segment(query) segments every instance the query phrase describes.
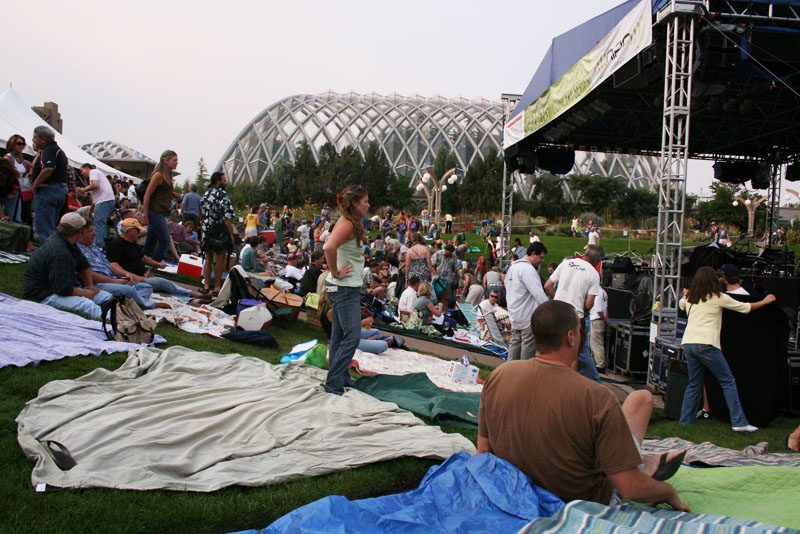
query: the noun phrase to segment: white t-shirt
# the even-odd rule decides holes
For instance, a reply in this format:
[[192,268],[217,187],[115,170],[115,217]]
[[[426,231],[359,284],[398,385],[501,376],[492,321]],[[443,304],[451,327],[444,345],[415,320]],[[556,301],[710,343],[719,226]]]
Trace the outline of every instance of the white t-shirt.
[[600,290],[600,277],[596,269],[586,261],[578,258],[562,261],[550,277],[554,283],[558,283],[554,299],[569,303],[575,308],[580,318],[584,318],[584,306],[587,295],[598,295]]
[[411,287],[407,287],[402,293],[399,300],[398,305],[398,312],[406,312],[410,313],[413,309],[417,298],[417,292]]
[[239,261],[241,262],[242,259],[245,251],[249,248],[251,248],[253,247],[249,244],[245,244],[243,248],[241,250],[239,256]]
[[488,314],[493,312],[497,307],[496,305],[492,303],[490,299],[485,299],[480,302],[476,309],[480,316],[484,316]]
[[589,233],[588,238],[588,245],[597,245],[599,238],[600,237],[598,232],[597,231],[593,231]]
[[511,322],[512,330],[523,330],[530,327],[531,316],[536,308],[548,299],[543,290],[540,275],[529,261],[523,258],[512,263],[506,274],[504,283],[506,292],[507,307]]
[[534,234],[533,236],[530,236],[529,241],[531,244],[537,242],[541,241],[540,240],[537,235]]
[[728,294],[745,295],[749,295],[749,292],[742,287],[740,285],[740,287],[734,290],[727,291]]
[[114,190],[111,184],[104,174],[99,169],[92,169],[89,173],[89,179],[91,183],[96,183],[97,187],[91,191],[92,198],[95,205],[102,202],[115,200],[115,195]]
[[298,232],[304,240],[309,240],[310,230],[309,226],[305,225],[301,225],[299,229],[298,228]]
[[600,292],[595,298],[594,304],[590,311],[590,320],[596,320],[601,319],[600,314],[601,312],[603,314],[603,318],[607,316],[608,300],[607,294],[601,286]]
[[292,278],[296,280],[301,280],[305,272],[305,267],[302,269],[300,269],[295,266],[287,265],[284,272],[284,277]]

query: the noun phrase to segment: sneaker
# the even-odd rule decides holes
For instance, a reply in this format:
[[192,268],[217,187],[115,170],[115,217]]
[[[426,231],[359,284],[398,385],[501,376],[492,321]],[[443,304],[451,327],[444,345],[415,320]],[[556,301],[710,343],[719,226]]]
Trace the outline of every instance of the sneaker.
[[758,428],[752,425],[747,425],[745,426],[736,426],[732,427],[732,430],[738,432],[754,432],[758,430]]
[[696,416],[696,420],[701,420],[710,419],[710,412],[706,411],[705,409],[701,409],[697,414]]

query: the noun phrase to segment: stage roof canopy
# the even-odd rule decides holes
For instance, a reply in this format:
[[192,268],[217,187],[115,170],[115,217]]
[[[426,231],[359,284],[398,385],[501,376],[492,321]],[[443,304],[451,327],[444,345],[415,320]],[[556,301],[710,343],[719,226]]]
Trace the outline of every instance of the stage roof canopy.
[[[659,9],[669,9],[670,0],[629,0],[555,38],[504,129],[504,149],[513,169],[515,156],[531,152],[543,145],[567,145],[579,150],[655,154],[660,153],[664,96],[666,22],[657,22]],[[744,157],[777,162],[796,161],[800,156],[800,0],[711,0],[694,2],[701,9],[696,19],[689,157],[722,159]]]

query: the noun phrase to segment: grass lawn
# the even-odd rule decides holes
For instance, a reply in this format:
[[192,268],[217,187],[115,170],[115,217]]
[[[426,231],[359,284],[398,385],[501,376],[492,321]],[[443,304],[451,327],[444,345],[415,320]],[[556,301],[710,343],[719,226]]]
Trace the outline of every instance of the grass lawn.
[[[74,379],[100,367],[115,369],[124,362],[126,354],[116,353],[110,355],[73,357],[23,368],[9,367],[0,369],[0,469],[4,476],[0,482],[0,532],[225,532],[251,528],[263,528],[279,517],[302,505],[328,495],[337,494],[353,499],[378,496],[415,488],[433,461],[411,458],[403,458],[330,475],[259,488],[232,487],[208,494],[159,491],[142,492],[95,489],[35,492],[29,483],[33,463],[24,456],[16,441],[16,417],[27,401],[35,397],[40,387],[53,380]],[[654,436],[677,436],[697,442],[707,441],[737,449],[762,441],[769,441],[772,450],[782,450],[782,436],[800,423],[800,419],[779,418],[770,427],[751,434],[734,434],[726,423],[715,421],[703,422],[686,428],[664,419],[657,410],[649,433]],[[250,355],[274,364],[293,344],[322,336],[321,332],[299,322],[286,329],[273,328],[272,332],[281,345],[279,349],[268,350],[200,335],[189,334],[169,325],[160,325],[156,331],[168,340],[167,346],[180,345],[197,350]],[[20,298],[24,265],[0,265],[0,291]],[[544,236],[543,241],[550,251],[546,261],[560,261],[561,257],[582,249],[584,240]],[[627,250],[628,240],[602,240],[601,244],[610,252]],[[477,431],[445,426],[444,431],[461,433],[475,443]],[[654,243],[646,241],[632,241],[637,251],[646,252]],[[480,246],[480,237],[471,235],[470,242]]]

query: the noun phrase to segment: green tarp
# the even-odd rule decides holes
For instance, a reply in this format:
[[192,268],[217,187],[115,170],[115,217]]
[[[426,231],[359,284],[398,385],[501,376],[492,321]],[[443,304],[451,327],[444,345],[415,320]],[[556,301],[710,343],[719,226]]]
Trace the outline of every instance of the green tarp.
[[358,389],[383,401],[392,402],[402,408],[431,419],[434,423],[449,422],[464,422],[477,427],[480,399],[480,394],[448,391],[439,388],[429,379],[425,373],[415,373],[401,376],[385,375],[367,375],[360,379],[356,383]]

